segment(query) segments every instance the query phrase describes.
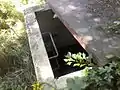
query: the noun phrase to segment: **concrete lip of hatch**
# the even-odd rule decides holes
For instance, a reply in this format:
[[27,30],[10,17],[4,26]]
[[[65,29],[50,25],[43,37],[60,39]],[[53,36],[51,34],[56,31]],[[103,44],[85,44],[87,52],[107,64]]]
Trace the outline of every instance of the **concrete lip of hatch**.
[[53,72],[51,68],[51,66],[49,62],[48,56],[46,51],[42,37],[39,27],[39,26],[36,19],[35,12],[36,11],[41,10],[39,6],[33,6],[35,7],[26,8],[28,9],[24,10],[26,25],[26,28],[28,36],[29,44],[31,52],[32,57],[35,70],[37,80],[42,81],[43,81],[49,78],[54,78]]

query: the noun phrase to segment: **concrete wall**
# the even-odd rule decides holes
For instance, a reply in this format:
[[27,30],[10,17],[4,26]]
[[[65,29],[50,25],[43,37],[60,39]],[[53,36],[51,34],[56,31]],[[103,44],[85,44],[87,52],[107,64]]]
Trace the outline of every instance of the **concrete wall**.
[[36,11],[38,11],[42,9],[38,6],[33,6],[35,7],[30,7],[24,10],[24,14],[26,25],[26,29],[28,37],[30,49],[32,58],[35,71],[37,81],[43,82],[50,78],[50,79],[54,79],[54,75],[50,64],[46,50],[44,44],[42,37],[41,32],[39,28],[39,26],[36,19],[35,12]]
[[42,33],[47,32],[51,32],[53,36],[55,43],[57,47],[57,48],[66,46],[75,44],[76,42],[72,35],[71,34],[67,29],[58,18],[52,18],[54,17],[54,13],[49,9],[50,10],[43,11],[39,11],[34,14],[36,14],[36,18],[38,22],[40,29]]

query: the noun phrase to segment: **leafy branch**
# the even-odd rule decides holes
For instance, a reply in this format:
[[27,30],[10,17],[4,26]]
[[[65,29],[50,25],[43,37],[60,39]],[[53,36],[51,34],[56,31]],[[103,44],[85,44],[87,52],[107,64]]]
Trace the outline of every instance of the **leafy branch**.
[[91,62],[90,58],[85,55],[87,54],[83,53],[80,52],[76,54],[72,54],[71,52],[67,52],[69,53],[64,57],[67,57],[63,60],[68,64],[66,65],[73,65],[73,67],[78,66],[79,67],[90,66]]

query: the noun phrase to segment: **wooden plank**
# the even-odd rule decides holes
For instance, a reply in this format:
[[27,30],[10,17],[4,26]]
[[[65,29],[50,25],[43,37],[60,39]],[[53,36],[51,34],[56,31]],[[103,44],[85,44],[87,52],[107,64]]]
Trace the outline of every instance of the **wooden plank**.
[[109,62],[107,59],[108,59],[115,56],[120,57],[120,53],[119,55],[120,49],[120,34],[110,33],[109,32],[111,31],[106,31],[99,27],[103,27],[106,23],[112,22],[117,18],[120,16],[120,12],[119,14],[120,8],[120,1],[112,0],[90,0],[47,0],[47,4],[48,3],[50,7],[70,31],[73,35],[84,48],[96,58],[97,62],[99,65],[103,65]]

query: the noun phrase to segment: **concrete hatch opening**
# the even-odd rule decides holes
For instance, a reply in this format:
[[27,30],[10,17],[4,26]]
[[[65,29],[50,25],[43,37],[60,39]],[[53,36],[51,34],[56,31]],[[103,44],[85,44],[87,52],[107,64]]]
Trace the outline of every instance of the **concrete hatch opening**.
[[67,62],[64,62],[65,55],[69,52],[74,53],[83,52],[87,54],[88,55],[87,53],[78,42],[69,31],[60,20],[56,17],[54,19],[54,14],[50,8],[49,10],[41,11],[39,11],[35,13],[36,17],[37,20],[40,28],[40,32],[41,31],[44,43],[49,59],[54,75],[56,78],[69,73],[73,73],[72,72],[80,70],[81,69],[77,67],[69,66],[65,63]]

